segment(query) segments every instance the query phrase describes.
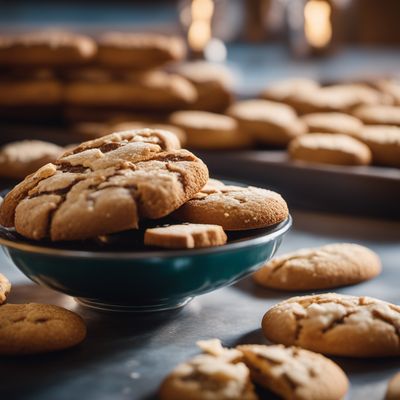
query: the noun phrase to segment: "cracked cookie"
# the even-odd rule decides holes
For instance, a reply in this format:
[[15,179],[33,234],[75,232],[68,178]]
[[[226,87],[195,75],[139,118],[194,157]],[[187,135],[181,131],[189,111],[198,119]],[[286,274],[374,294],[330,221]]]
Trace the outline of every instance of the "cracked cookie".
[[254,391],[254,388],[250,380],[250,376],[248,368],[241,362],[234,364],[222,358],[209,355],[199,355],[188,361],[177,366],[167,377],[162,383],[159,394],[161,400],[257,400],[258,398]]
[[192,199],[188,201],[173,214],[173,217],[181,222],[213,224],[220,225],[225,230],[230,231],[256,229],[274,225],[283,221],[288,217],[288,210],[286,202],[279,194],[272,191],[254,187],[223,186],[219,187],[209,183],[204,191],[197,193]]
[[182,224],[180,225],[173,225],[148,229],[145,231],[144,241],[145,245],[167,248],[184,249],[198,248],[220,246],[226,243],[227,237],[222,227],[217,225],[197,224]]
[[15,226],[17,232],[26,237],[37,240],[49,237],[54,241],[67,240],[78,240],[130,229],[137,229],[140,219],[145,218],[155,219],[163,217],[175,210],[188,200],[204,186],[208,178],[208,169],[202,161],[186,150],[179,150],[179,142],[175,135],[167,131],[143,129],[116,133],[84,143],[66,153],[53,164],[47,164],[14,188],[5,198],[0,210],[0,223],[7,227]]
[[385,398],[385,400],[399,400],[400,398],[400,372],[395,375],[392,378],[389,382]]
[[312,163],[340,165],[368,165],[371,161],[371,152],[365,144],[349,136],[338,134],[314,134],[303,135],[291,141],[289,145],[288,150],[291,159]]
[[11,284],[8,279],[4,275],[0,273],[0,305],[6,302],[8,294],[10,293],[11,289]]
[[309,350],[339,356],[362,357],[400,356],[400,307],[374,298],[343,295],[332,293],[325,294],[295,297],[279,303],[270,309],[264,316],[262,322],[262,329],[266,338],[274,342],[286,345],[297,345]]
[[0,307],[0,355],[12,355],[35,354],[61,350],[77,345],[85,339],[86,335],[86,327],[84,322],[80,316],[68,310],[52,305],[31,303],[29,304],[7,304]]
[[327,245],[318,248],[304,249],[300,250],[277,257],[268,262],[253,274],[253,277],[256,282],[264,287],[285,290],[313,290],[330,288],[358,283],[372,278],[379,274],[381,270],[381,263],[378,256],[366,247],[355,244],[340,243]]
[[243,361],[250,370],[250,374],[253,381],[279,395],[284,399],[297,400],[339,400],[343,398],[348,390],[349,385],[347,377],[340,367],[327,358],[319,354],[296,347],[285,347],[281,345],[265,346],[267,345],[241,345],[236,348],[243,353]]
[[400,106],[382,105],[365,105],[361,106],[354,110],[353,115],[355,116],[368,125],[387,125],[400,126]]

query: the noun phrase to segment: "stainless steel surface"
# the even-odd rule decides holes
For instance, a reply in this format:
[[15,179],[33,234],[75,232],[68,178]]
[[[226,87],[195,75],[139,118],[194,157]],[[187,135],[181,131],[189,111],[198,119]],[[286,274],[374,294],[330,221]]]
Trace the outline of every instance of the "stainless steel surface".
[[[76,397],[100,400],[118,399],[145,400],[155,399],[156,390],[163,377],[178,363],[199,352],[194,343],[200,339],[219,337],[228,347],[240,343],[265,343],[260,328],[260,322],[263,315],[271,305],[295,294],[260,289],[248,278],[235,285],[197,298],[181,310],[141,315],[101,313],[80,307],[73,299],[31,283],[14,267],[9,264],[2,253],[0,259],[0,272],[4,273],[13,281],[13,289],[9,301],[13,303],[38,302],[57,304],[76,311],[84,317],[88,325],[88,339],[78,348],[48,355],[14,358],[0,358],[0,395],[12,399],[49,400],[69,400]],[[336,290],[341,293],[372,296],[400,304],[400,223],[305,212],[294,212],[294,228],[285,238],[279,253],[309,246],[316,246],[331,242],[349,241],[368,245],[381,256],[384,267],[382,275],[373,281]],[[399,359],[360,360],[340,358],[336,359],[349,375],[351,382],[351,389],[348,398],[358,400],[364,399],[375,400],[382,399],[389,377],[400,368]]]

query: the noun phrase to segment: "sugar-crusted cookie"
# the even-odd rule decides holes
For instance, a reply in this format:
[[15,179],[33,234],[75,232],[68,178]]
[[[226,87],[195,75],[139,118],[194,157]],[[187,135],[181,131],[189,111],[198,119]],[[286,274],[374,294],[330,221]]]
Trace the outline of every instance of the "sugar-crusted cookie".
[[360,133],[363,127],[362,122],[358,119],[352,116],[342,113],[332,112],[330,113],[314,113],[305,115],[301,118],[306,125],[309,133],[336,133],[348,135],[352,136]]
[[34,140],[25,140],[27,141],[12,142],[0,148],[0,177],[18,179],[22,179],[34,172],[42,166],[48,163],[55,161],[63,152],[63,148],[52,143]]
[[386,393],[385,400],[399,400],[400,398],[400,372],[395,375],[392,378],[389,382],[388,387]]
[[374,298],[351,296],[332,293],[327,294],[293,297],[274,306],[264,315],[262,322],[262,329],[264,334],[269,340],[286,345],[297,345],[309,350],[332,355],[355,357],[369,357],[400,356],[400,307]]
[[215,187],[213,188],[208,185],[207,191],[198,193],[173,214],[173,217],[182,222],[213,224],[221,225],[224,230],[244,230],[262,228],[282,222],[288,217],[288,210],[287,205],[283,198],[275,192],[259,188],[253,187],[224,186],[220,188]]
[[248,368],[242,363],[233,364],[221,358],[208,355],[199,355],[188,361],[177,366],[166,378],[161,385],[159,394],[161,400],[257,400],[258,398],[254,391],[254,388],[250,380],[250,376]]
[[53,164],[48,164],[29,176],[7,195],[0,209],[0,223],[5,226],[14,226],[21,235],[36,240],[49,237],[53,240],[77,240],[120,231],[137,228],[140,218],[160,218],[172,212],[189,199],[204,186],[208,178],[208,170],[204,163],[187,150],[179,150],[179,142],[174,134],[165,131],[144,129],[117,133],[84,143],[66,153]]
[[311,399],[320,400],[336,400],[344,398],[349,386],[348,380],[342,369],[332,361],[322,355],[296,347],[286,347],[279,345],[268,346],[262,345],[242,345],[237,347],[244,355],[243,361],[250,370],[251,377],[255,382],[279,395],[284,399],[299,400],[307,400]]
[[354,110],[353,115],[362,120],[365,124],[372,125],[389,125],[400,126],[400,106],[384,105],[365,105],[361,106]]
[[310,134],[303,135],[291,141],[288,150],[291,159],[314,163],[345,165],[368,165],[371,161],[371,152],[367,146],[360,141],[348,136],[340,134]]
[[304,122],[299,120],[294,110],[289,106],[284,104],[263,100],[243,100],[232,105],[227,109],[227,114],[238,120],[240,130],[245,133],[264,143],[271,145],[286,145],[295,137],[306,132]]
[[221,181],[216,179],[210,178],[209,178],[206,184],[201,190],[202,193],[207,193],[205,194],[213,193],[227,186]]
[[99,39],[97,59],[100,64],[110,68],[120,68],[144,70],[160,66],[171,61],[178,61],[184,58],[186,51],[183,40],[177,37],[148,33],[109,32],[102,35]]
[[96,44],[92,39],[87,36],[70,32],[52,31],[41,31],[37,32],[32,32],[16,35],[0,35],[0,65],[9,66],[67,66],[84,64],[92,60],[97,50]]
[[[6,302],[7,297],[11,290],[11,284],[7,278],[7,277],[0,273],[0,305]],[[1,204],[1,198],[0,200],[0,206]]]
[[86,327],[84,322],[80,316],[68,310],[52,305],[31,303],[29,304],[7,304],[0,307],[0,355],[14,355],[35,354],[61,350],[75,346],[82,342],[86,336]]
[[171,124],[178,126],[186,132],[187,140],[187,145],[189,148],[202,149],[230,149],[248,147],[251,142],[250,137],[239,130],[237,122],[231,117],[204,111],[177,111],[171,115],[169,120]]
[[227,240],[227,236],[221,226],[206,224],[182,224],[180,225],[173,225],[162,227],[147,229],[145,233],[144,240],[145,245],[179,249],[186,249],[219,246],[225,244]]
[[313,290],[330,288],[358,283],[372,278],[379,274],[381,270],[381,263],[378,256],[366,247],[355,244],[343,243],[337,243],[309,249],[303,249],[274,258],[254,273],[253,277],[256,282],[265,287],[286,290]]

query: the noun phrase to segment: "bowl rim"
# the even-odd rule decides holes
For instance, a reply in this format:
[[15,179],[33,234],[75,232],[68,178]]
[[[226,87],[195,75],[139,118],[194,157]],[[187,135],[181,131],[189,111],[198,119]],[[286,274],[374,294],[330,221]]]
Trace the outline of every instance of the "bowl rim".
[[292,225],[293,219],[289,213],[288,218],[274,226],[271,232],[267,232],[250,238],[237,241],[220,246],[194,249],[158,250],[153,252],[149,251],[123,252],[101,251],[91,251],[79,250],[59,249],[51,247],[36,245],[28,243],[18,242],[0,237],[0,247],[4,248],[37,254],[70,258],[110,259],[130,259],[134,260],[156,258],[165,258],[186,257],[225,252],[270,242],[286,233]]

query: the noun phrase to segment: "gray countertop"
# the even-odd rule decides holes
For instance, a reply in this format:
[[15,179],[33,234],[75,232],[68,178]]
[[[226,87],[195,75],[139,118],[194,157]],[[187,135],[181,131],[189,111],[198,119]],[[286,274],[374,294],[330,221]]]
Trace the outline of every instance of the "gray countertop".
[[[0,271],[8,276],[13,282],[13,290],[9,302],[39,302],[57,304],[73,310],[82,315],[88,326],[88,336],[85,342],[76,348],[53,354],[20,358],[1,358],[0,363],[0,395],[12,399],[69,400],[73,398],[149,400],[156,398],[156,390],[164,376],[178,363],[198,353],[195,344],[196,340],[218,337],[228,346],[243,343],[265,343],[260,328],[261,318],[268,308],[279,301],[288,298],[291,294],[257,288],[248,277],[237,284],[197,298],[182,310],[171,312],[146,315],[115,315],[98,313],[78,306],[73,299],[32,283],[7,261],[1,252],[0,259]],[[305,212],[294,212],[294,227],[284,240],[279,253],[305,247],[340,241],[351,241],[369,246],[381,256],[384,266],[383,273],[375,280],[358,285],[337,290],[337,292],[358,295],[367,295],[400,304],[400,223]],[[388,378],[400,368],[400,359],[358,360],[341,358],[336,360],[345,370],[351,381],[351,388],[348,398],[376,400],[383,398]]]

